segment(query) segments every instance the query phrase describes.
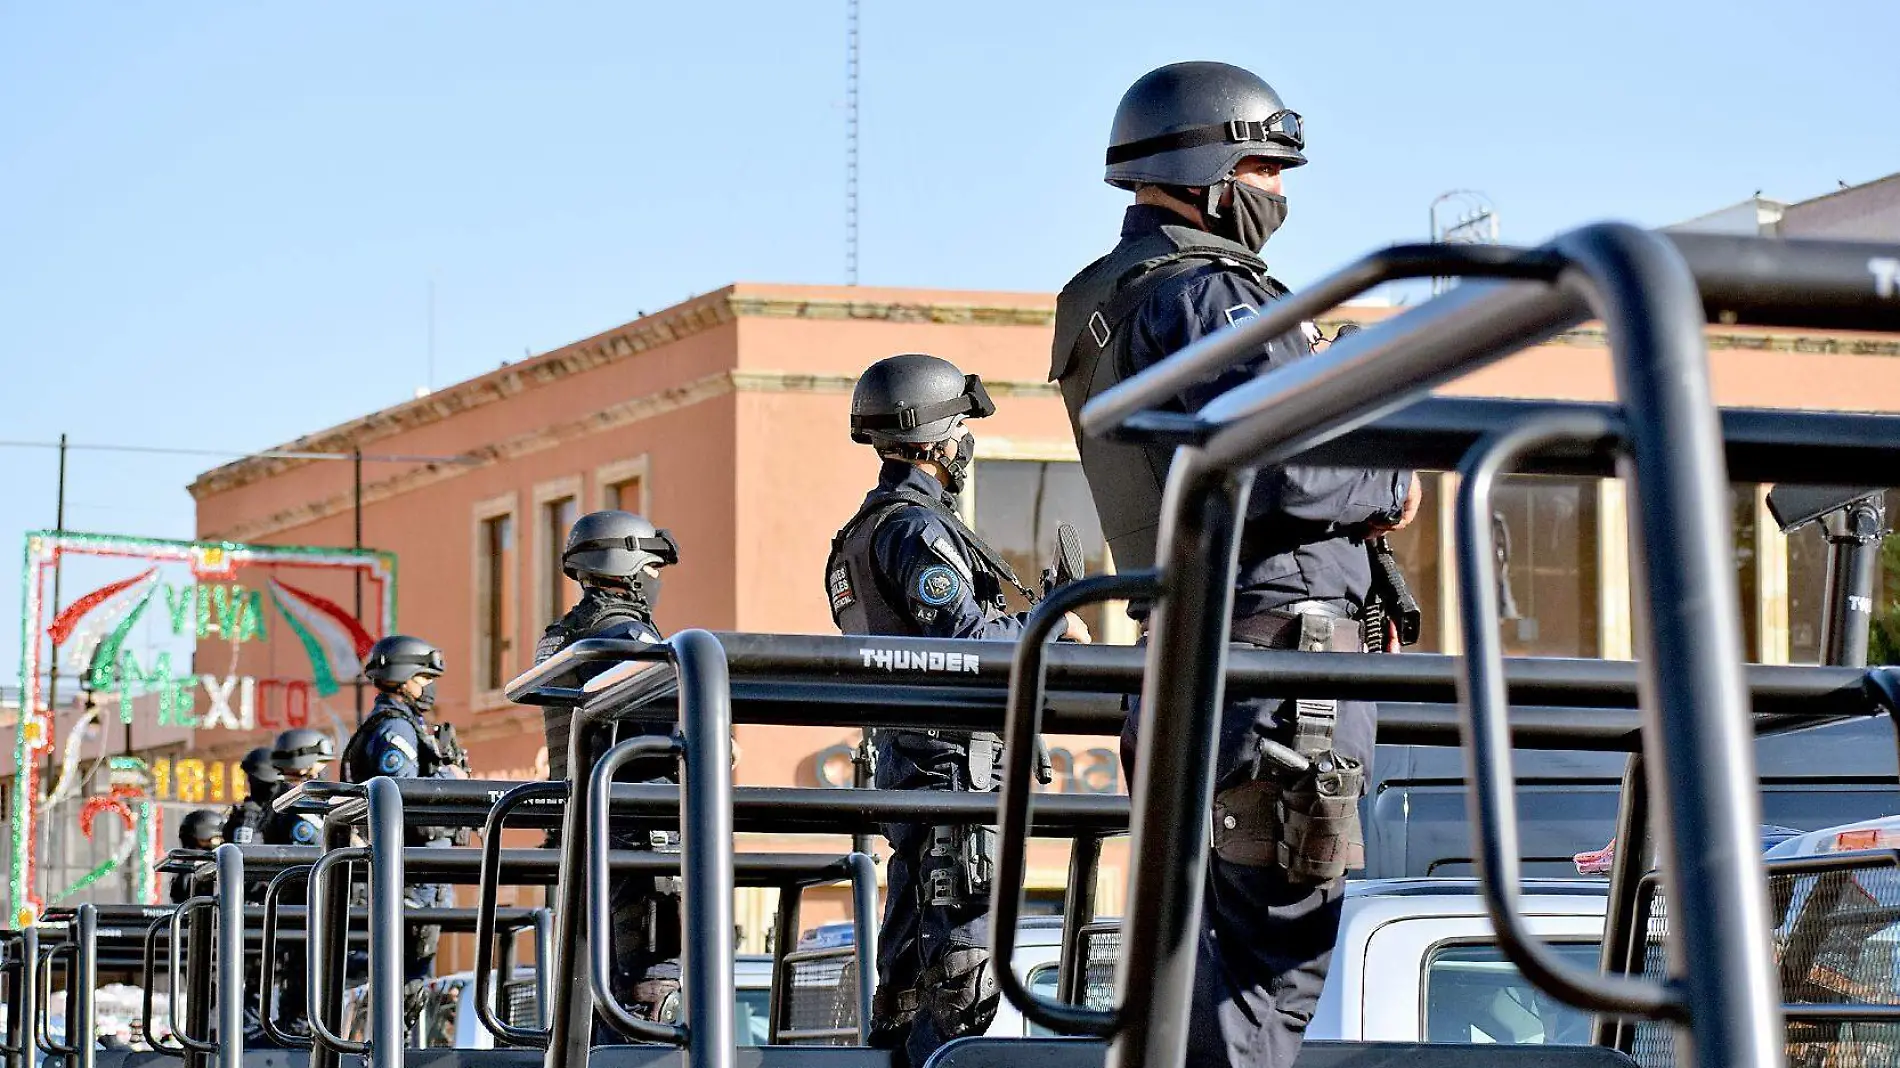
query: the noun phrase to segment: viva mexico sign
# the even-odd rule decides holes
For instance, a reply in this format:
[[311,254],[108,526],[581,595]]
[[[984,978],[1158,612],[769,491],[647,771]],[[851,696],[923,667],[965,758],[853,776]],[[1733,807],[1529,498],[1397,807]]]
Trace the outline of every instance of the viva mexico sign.
[[[90,884],[136,853],[147,871],[156,843],[156,771],[133,754],[112,755],[111,794],[89,798],[77,811],[88,838],[98,815],[110,810],[125,826],[119,851],[73,885],[38,893],[35,859],[45,818],[64,818],[94,775],[79,769],[88,731],[108,717],[129,725],[141,714],[163,728],[202,730],[278,729],[322,722],[318,710],[360,674],[362,658],[375,639],[395,628],[396,595],[394,555],[370,550],[179,541],[66,532],[33,532],[26,539],[26,582],[10,882],[13,920],[27,923],[45,905]],[[90,696],[78,718],[56,716],[50,686],[55,678],[76,679]]]

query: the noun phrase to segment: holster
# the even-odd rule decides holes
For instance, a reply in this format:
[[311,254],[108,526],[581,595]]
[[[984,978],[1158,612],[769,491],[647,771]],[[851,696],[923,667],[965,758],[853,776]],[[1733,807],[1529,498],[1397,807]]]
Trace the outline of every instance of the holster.
[[923,861],[922,881],[923,903],[928,906],[958,908],[987,902],[993,882],[997,843],[995,829],[985,826],[937,826],[931,828],[931,843]]
[[[1357,806],[1364,787],[1364,769],[1360,762],[1337,753],[1333,744],[1338,709],[1336,701],[1304,699],[1285,702],[1282,712],[1291,712],[1294,730],[1291,750],[1264,740],[1248,780],[1214,795],[1213,845],[1216,855],[1233,864],[1280,867],[1291,882],[1318,884],[1342,878],[1349,869],[1364,866],[1364,839]],[[1293,647],[1308,651],[1351,650],[1359,647],[1353,620],[1319,612],[1301,612],[1288,617],[1270,617],[1246,637],[1267,636],[1280,648],[1291,638]]]

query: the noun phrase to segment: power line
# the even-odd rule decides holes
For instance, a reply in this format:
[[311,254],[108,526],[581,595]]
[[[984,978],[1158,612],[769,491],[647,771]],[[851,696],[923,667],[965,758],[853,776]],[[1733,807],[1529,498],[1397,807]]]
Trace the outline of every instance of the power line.
[[858,188],[859,152],[859,0],[847,0],[846,37],[846,125],[845,258],[847,285],[858,285]]
[[[356,459],[358,454],[351,452],[330,452],[283,450],[200,449],[176,447],[68,442],[63,447],[69,450],[238,459],[262,458],[334,461]],[[467,455],[444,456],[435,455],[370,454],[364,453],[360,458],[365,462],[474,464],[481,461]],[[62,443],[18,440],[0,440],[0,448],[61,449]]]

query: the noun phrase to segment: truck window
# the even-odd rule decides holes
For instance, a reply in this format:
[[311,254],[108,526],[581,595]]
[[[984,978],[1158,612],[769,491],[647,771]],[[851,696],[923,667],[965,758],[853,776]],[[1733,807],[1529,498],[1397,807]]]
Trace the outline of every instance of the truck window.
[[[1428,954],[1424,978],[1424,1037],[1429,1042],[1580,1045],[1591,1043],[1591,1014],[1563,1004],[1536,989],[1492,943],[1454,943],[1440,943]],[[1598,967],[1599,948],[1591,942],[1553,943],[1555,954],[1575,967],[1592,971]]]

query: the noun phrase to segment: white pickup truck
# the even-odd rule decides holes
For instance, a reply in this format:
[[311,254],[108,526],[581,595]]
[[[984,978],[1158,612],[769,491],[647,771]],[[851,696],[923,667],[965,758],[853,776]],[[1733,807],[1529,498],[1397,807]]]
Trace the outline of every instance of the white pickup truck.
[[[1374,1041],[1528,1044],[1588,1044],[1591,1024],[1589,1014],[1562,1004],[1537,990],[1502,956],[1472,879],[1419,878],[1363,881],[1349,884],[1329,979],[1308,1032],[1308,1038]],[[1596,969],[1607,898],[1607,880],[1527,880],[1523,902],[1531,929],[1580,967]],[[1020,929],[1015,968],[1030,988],[1053,998],[1058,986],[1060,923],[1052,917],[1027,920]],[[1096,936],[1086,983],[1089,1002],[1103,1006],[1112,995],[1113,967],[1120,939],[1108,932]],[[989,1035],[1049,1035],[1004,1003]]]
[[[1307,1037],[1367,1041],[1527,1044],[1588,1044],[1591,1016],[1540,993],[1500,954],[1473,880],[1458,878],[1410,878],[1349,883],[1330,976]],[[1595,969],[1607,898],[1607,880],[1527,880],[1523,900],[1530,928],[1581,968]],[[433,980],[428,1045],[486,1049],[494,1043],[474,1014],[472,975],[462,972]],[[1026,918],[1019,927],[1015,969],[1030,989],[1053,999],[1057,993],[1061,930],[1059,916]],[[762,1044],[766,1038],[771,958],[743,955],[735,960],[741,1045]],[[1102,921],[1086,946],[1091,962],[1085,975],[1087,1001],[1100,1007],[1113,996],[1113,970],[1120,943],[1112,921]],[[1053,1033],[1032,1023],[1005,1000],[987,1034],[994,1036],[1046,1036]],[[849,945],[850,924],[834,924],[807,935],[798,948]],[[352,1030],[364,1027],[360,987],[348,997]],[[531,1025],[532,1005],[513,1005],[516,1025]],[[516,978],[526,981],[532,973],[524,967]]]

